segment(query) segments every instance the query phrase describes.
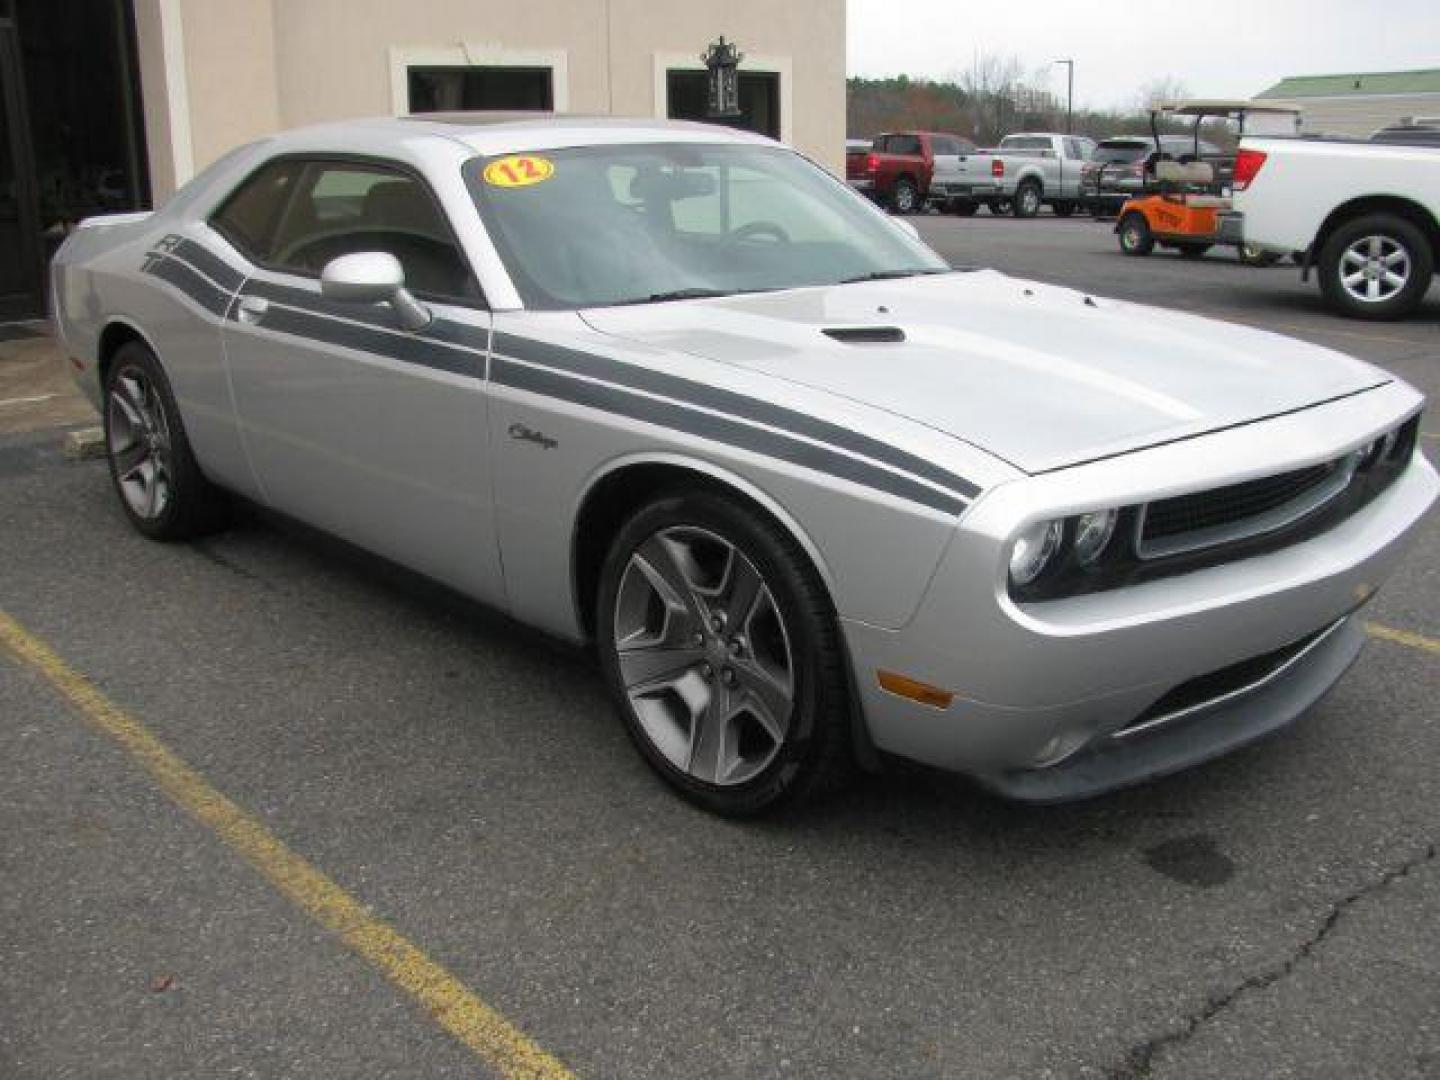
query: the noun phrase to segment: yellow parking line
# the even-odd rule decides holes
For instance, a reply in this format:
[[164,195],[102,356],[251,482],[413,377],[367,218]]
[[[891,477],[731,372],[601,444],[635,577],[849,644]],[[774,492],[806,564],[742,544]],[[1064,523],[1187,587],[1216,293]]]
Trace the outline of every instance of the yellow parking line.
[[571,1072],[392,927],[367,913],[361,903],[287,846],[257,819],[214,788],[207,780],[158,740],[143,724],[107,699],[90,681],[69,667],[57,653],[0,609],[0,642],[22,663],[39,673],[82,715],[130,754],[172,800],[254,866],[273,886],[313,919],[338,935],[346,945],[427,1010],[437,1023],[503,1076],[533,1080],[574,1078]]
[[1415,632],[1403,630],[1372,622],[1367,622],[1364,627],[1370,636],[1404,646],[1435,654],[1440,656],[1440,641]]

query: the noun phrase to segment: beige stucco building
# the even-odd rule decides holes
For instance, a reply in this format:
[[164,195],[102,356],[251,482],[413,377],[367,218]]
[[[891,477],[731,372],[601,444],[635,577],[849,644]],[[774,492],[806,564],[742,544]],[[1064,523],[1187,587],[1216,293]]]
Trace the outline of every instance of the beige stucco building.
[[418,111],[418,107],[497,107],[541,103],[560,111],[644,116],[695,115],[701,52],[722,34],[742,50],[742,97],[753,100],[746,117],[838,171],[842,163],[845,107],[845,0],[727,0],[720,4],[650,0],[186,0],[135,0],[134,17],[150,183],[157,200],[231,146],[277,130],[337,118]]

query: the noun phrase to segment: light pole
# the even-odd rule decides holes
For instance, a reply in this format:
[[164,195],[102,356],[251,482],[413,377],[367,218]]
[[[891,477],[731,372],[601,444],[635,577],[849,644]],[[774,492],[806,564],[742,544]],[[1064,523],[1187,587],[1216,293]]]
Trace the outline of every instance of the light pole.
[[1073,134],[1073,95],[1074,73],[1074,59],[1058,59],[1052,62],[1058,64],[1063,64],[1067,66],[1067,100],[1066,133]]

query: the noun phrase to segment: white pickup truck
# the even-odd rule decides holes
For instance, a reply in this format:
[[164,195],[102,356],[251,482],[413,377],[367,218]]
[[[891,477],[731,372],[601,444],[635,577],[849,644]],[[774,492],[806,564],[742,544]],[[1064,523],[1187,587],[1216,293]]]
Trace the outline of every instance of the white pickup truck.
[[1244,138],[1238,151],[1234,175],[1234,204],[1246,242],[1279,251],[1296,253],[1305,280],[1315,269],[1323,295],[1332,308],[1351,317],[1392,320],[1413,312],[1424,299],[1440,259],[1440,148],[1317,139]]
[[1096,145],[1086,137],[1052,133],[1018,133],[1005,136],[997,148],[965,153],[943,164],[938,158],[929,191],[934,200],[943,200],[958,213],[970,214],[982,203],[998,214],[1008,210],[1018,217],[1034,217],[1046,203],[1059,216],[1069,216],[1079,204],[1081,193],[1081,170]]

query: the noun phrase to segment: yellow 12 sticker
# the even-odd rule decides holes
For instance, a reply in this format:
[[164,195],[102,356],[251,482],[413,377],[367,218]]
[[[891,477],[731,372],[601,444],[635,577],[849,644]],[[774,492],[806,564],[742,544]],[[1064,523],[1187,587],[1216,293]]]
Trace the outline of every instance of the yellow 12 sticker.
[[531,155],[512,155],[492,161],[484,168],[483,175],[486,182],[495,186],[508,188],[528,186],[548,180],[554,174],[554,163],[547,158]]

